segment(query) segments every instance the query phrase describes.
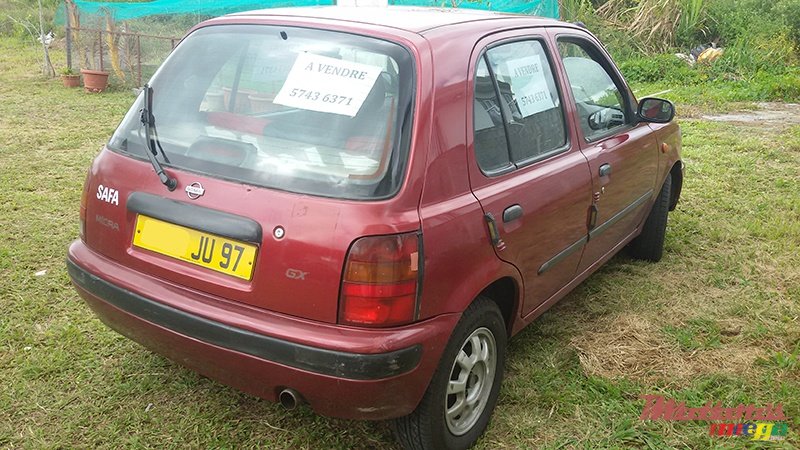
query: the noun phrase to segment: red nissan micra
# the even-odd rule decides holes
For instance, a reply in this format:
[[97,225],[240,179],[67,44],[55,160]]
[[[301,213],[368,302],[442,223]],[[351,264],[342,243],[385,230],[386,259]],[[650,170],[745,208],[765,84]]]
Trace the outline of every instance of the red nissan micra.
[[68,271],[80,295],[107,325],[145,346],[211,378],[290,408],[303,402],[322,415],[358,419],[392,419],[398,440],[409,448],[465,448],[484,432],[499,396],[508,338],[521,330],[626,245],[634,257],[657,261],[661,258],[668,212],[676,207],[683,180],[679,131],[670,102],[651,98],[637,101],[599,41],[582,27],[541,18],[459,10],[323,7],[257,11],[213,19],[195,27],[156,72],[90,168],[80,206],[81,234],[68,251]]

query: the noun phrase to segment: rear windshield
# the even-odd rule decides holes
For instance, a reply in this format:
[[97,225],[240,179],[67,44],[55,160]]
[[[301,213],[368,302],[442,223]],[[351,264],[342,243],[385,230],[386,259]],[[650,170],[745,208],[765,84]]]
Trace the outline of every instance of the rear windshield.
[[[405,48],[387,41],[344,33],[292,27],[244,25],[225,25],[202,28],[184,40],[152,78],[153,106],[157,134],[165,155],[158,155],[163,165],[245,183],[301,193],[331,197],[354,199],[384,198],[394,194],[401,183],[407,159],[414,81],[412,58]],[[143,98],[141,93],[108,144],[109,149],[145,158],[145,130],[140,120]]]

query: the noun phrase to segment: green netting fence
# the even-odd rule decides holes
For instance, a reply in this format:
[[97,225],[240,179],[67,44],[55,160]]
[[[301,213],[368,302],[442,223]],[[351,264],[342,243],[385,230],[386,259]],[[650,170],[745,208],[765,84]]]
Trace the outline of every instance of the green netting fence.
[[[73,0],[82,17],[101,16],[110,15],[115,21],[124,21],[152,16],[187,15],[216,16],[237,12],[258,9],[297,6],[336,5],[336,0],[264,0],[260,1],[248,0],[154,0],[147,2],[100,2],[80,0]],[[537,15],[547,17],[558,18],[558,0],[467,0],[463,1],[453,0],[388,0],[391,5],[447,7],[478,9]],[[65,21],[64,8],[60,8],[56,21],[62,25]]]

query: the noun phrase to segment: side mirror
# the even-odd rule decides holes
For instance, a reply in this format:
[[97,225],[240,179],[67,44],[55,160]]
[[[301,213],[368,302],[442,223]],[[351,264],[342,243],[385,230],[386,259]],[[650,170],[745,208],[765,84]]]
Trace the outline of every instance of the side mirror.
[[655,123],[668,123],[675,117],[675,109],[673,104],[667,100],[656,98],[644,98],[639,102],[637,114],[639,118],[643,121]]

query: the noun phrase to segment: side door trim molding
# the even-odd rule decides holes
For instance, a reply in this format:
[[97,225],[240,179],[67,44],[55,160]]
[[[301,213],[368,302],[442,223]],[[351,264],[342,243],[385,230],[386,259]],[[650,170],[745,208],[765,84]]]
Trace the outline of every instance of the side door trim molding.
[[561,251],[550,259],[543,263],[538,270],[537,275],[541,275],[552,268],[564,259],[579,249],[588,242],[588,235],[584,235],[580,239]]
[[654,191],[651,189],[644,194],[629,205],[617,213],[600,225],[592,229],[588,234],[588,240],[595,238],[630,213],[643,204],[649,199],[651,198]]
[[617,213],[602,224],[589,231],[589,233],[570,245],[542,264],[538,270],[537,275],[541,275],[551,269],[560,262],[582,247],[590,240],[598,236],[624,217],[632,212],[648,200],[653,195],[653,190],[651,189],[622,210]]

